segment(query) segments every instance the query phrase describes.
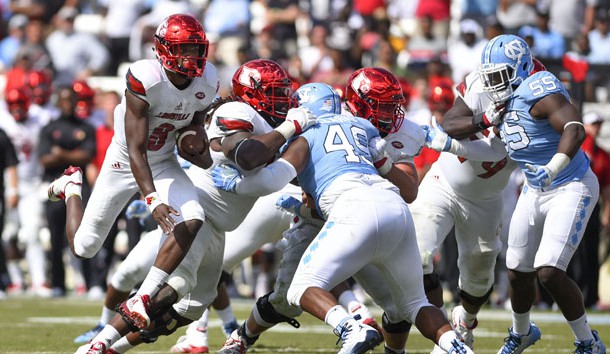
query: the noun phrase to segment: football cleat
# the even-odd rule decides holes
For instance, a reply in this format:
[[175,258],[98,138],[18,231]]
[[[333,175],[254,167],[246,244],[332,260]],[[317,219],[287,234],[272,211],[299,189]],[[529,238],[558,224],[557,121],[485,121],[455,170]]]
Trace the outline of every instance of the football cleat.
[[452,346],[448,351],[447,354],[474,354],[472,350],[463,342],[461,340],[455,339],[451,342]]
[[197,327],[197,322],[193,322],[188,328],[185,335],[180,337],[177,342],[170,350],[170,352],[175,353],[209,353],[208,342],[208,337],[207,328],[201,328]]
[[359,323],[367,325],[371,327],[378,331],[383,338],[383,332],[381,327],[376,321],[372,315],[368,307],[363,304],[358,305],[349,310],[349,312]]
[[150,324],[150,319],[147,312],[150,304],[150,299],[149,295],[135,295],[122,303],[118,306],[117,311],[127,323],[136,327],[140,329],[146,329]]
[[452,312],[452,320],[453,326],[463,339],[465,344],[472,349],[474,340],[473,331],[478,325],[478,320],[475,319],[472,325],[469,325],[462,321],[460,317],[460,312],[465,311],[462,306],[455,306]]
[[64,200],[66,197],[65,192],[66,188],[69,184],[82,185],[82,170],[78,167],[70,166],[65,170],[61,176],[49,185],[48,192],[48,199],[51,201],[55,201]]
[[342,343],[341,349],[338,354],[363,354],[379,345],[383,340],[382,336],[374,328],[367,325],[361,324],[353,320],[348,320],[342,327],[339,339]]
[[594,338],[592,340],[582,341],[575,341],[574,344],[576,347],[575,354],[606,354],[606,348],[604,344],[599,337],[597,330],[593,330],[592,333]]
[[99,342],[92,343],[79,347],[75,354],[106,354],[110,352],[108,352],[106,343],[105,343],[101,341],[97,341]]
[[104,325],[100,324],[98,324],[93,328],[82,334],[78,336],[74,339],[74,343],[81,344],[86,343],[93,339],[96,335],[100,333],[104,327]]
[[244,354],[247,352],[248,346],[245,338],[239,334],[239,330],[234,330],[225,342],[223,346],[218,353],[221,354]]
[[509,330],[509,336],[505,338],[505,343],[503,347],[498,351],[498,354],[519,354],[523,352],[526,348],[536,343],[541,337],[541,333],[537,326],[531,322],[529,331],[527,335],[520,335],[512,331],[512,326]]

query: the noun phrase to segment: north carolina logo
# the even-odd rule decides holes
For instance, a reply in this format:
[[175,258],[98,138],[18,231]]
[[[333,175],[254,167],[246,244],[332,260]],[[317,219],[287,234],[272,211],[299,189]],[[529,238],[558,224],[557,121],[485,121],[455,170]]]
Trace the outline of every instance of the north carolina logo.
[[353,78],[351,85],[352,89],[362,98],[364,96],[370,91],[371,87],[371,82],[369,78],[365,76],[364,72],[360,72],[357,76]]
[[243,67],[242,71],[238,77],[238,81],[243,85],[251,88],[255,88],[255,87],[261,80],[261,76],[258,70],[252,69],[247,67]]
[[527,50],[522,41],[517,39],[515,39],[504,45],[504,54],[510,59],[514,61],[520,61],[521,57],[525,55]]

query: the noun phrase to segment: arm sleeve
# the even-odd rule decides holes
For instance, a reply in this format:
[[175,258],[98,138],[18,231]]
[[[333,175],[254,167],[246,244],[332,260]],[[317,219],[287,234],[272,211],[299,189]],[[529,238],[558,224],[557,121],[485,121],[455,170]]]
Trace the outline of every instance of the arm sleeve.
[[243,178],[236,186],[236,193],[240,195],[253,196],[264,196],[278,191],[288,184],[293,179],[298,175],[293,165],[284,159],[281,158],[253,174]]
[[501,140],[495,137],[490,138],[473,140],[453,140],[449,152],[462,157],[475,161],[496,162],[501,160],[507,156],[506,150]]

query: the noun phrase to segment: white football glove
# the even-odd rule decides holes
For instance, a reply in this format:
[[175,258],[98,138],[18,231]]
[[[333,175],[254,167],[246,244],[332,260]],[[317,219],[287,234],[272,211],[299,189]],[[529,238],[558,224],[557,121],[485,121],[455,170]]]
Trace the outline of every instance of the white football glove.
[[431,126],[421,126],[427,132],[426,139],[426,146],[436,151],[449,151],[451,147],[452,138],[447,135],[442,128],[438,124],[435,116],[432,116],[432,121]]
[[281,124],[275,130],[282,134],[286,140],[296,134],[300,134],[308,128],[313,125],[317,122],[317,118],[308,108],[304,107],[300,107],[296,108],[293,108],[288,111],[285,121]]
[[392,166],[393,162],[386,152],[386,141],[380,137],[377,136],[369,140],[369,152],[371,155],[374,165],[377,169],[380,175],[384,175],[388,173]]
[[482,118],[484,123],[487,127],[496,126],[501,124],[503,120],[503,116],[506,111],[506,106],[504,103],[500,104],[495,104],[497,103],[491,102],[489,106],[484,113]]

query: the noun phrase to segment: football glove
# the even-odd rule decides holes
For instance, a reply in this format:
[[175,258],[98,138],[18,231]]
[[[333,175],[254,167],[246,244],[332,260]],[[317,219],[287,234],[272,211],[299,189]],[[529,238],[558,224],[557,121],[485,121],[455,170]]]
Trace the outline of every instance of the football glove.
[[317,118],[310,110],[305,107],[300,107],[296,108],[293,108],[288,111],[284,122],[278,126],[275,130],[282,134],[286,140],[296,134],[300,134],[308,128],[313,125],[317,122]]
[[384,175],[388,173],[392,167],[393,161],[388,155],[386,151],[386,141],[380,137],[376,136],[371,139],[368,144],[369,149],[374,165],[377,169],[380,175]]
[[422,125],[422,129],[426,132],[426,141],[425,145],[430,148],[436,151],[449,151],[451,147],[452,138],[447,135],[442,128],[438,124],[435,116],[432,116],[431,126]]
[[229,192],[236,193],[236,186],[238,182],[242,180],[242,178],[238,170],[234,167],[230,165],[226,164],[222,164],[215,167],[211,172],[212,178],[215,186],[218,188]]
[[290,195],[286,194],[283,194],[278,198],[276,202],[276,206],[300,217],[299,212],[299,208],[303,205],[302,201],[299,200]]

